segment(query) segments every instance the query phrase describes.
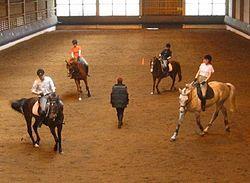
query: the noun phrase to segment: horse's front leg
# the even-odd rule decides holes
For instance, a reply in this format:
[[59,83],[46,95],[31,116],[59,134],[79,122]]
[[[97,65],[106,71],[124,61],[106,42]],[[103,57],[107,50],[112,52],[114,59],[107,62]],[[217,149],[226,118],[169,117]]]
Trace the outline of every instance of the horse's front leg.
[[170,139],[170,141],[173,141],[171,142],[175,141],[178,135],[180,127],[184,119],[185,113],[186,112],[181,112],[180,110],[179,117],[177,124],[176,129],[174,133]]
[[153,76],[153,88],[151,94],[152,95],[153,95],[155,91],[156,77]]
[[63,153],[61,143],[61,138],[62,126],[62,122],[61,124],[57,126],[58,140],[59,150],[58,148],[59,152],[59,153]]
[[38,122],[37,118],[35,122],[33,125],[33,129],[36,135],[37,139],[35,142],[34,146],[37,147],[39,147],[40,141],[40,137],[38,131],[39,120]]
[[87,93],[88,97],[91,97],[90,91],[88,85],[87,78],[83,80],[85,84],[86,88],[88,95]]
[[56,136],[55,127],[50,127],[50,130],[54,138],[55,142],[54,151],[57,151],[58,147],[58,137]]
[[159,88],[158,87],[162,79],[163,78],[158,78],[158,80],[156,86],[157,93],[160,94]]
[[75,78],[76,87],[77,86],[78,98],[81,102],[82,99],[82,92],[80,84],[80,80],[76,79]]

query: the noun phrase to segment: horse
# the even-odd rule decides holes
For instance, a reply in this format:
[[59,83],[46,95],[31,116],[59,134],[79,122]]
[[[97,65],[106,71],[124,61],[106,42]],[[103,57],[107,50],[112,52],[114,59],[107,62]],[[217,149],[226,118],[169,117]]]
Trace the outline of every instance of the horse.
[[[152,94],[154,94],[156,88],[158,94],[160,94],[160,92],[158,88],[159,84],[163,78],[170,76],[172,79],[172,84],[170,90],[173,91],[171,90],[175,89],[174,84],[175,84],[176,76],[178,73],[179,83],[182,79],[181,67],[179,63],[175,61],[171,61],[170,63],[172,64],[173,69],[174,70],[170,71],[169,75],[164,74],[163,70],[162,69],[162,65],[160,59],[156,57],[154,57],[150,62],[150,70],[152,74],[153,78],[153,89],[151,93]],[[157,78],[158,80],[156,84],[156,82]]]
[[218,116],[219,112],[221,111],[224,117],[224,123],[226,132],[230,132],[230,126],[229,128],[227,109],[224,104],[228,100],[230,104],[230,111],[233,112],[236,110],[235,99],[236,101],[235,92],[236,90],[234,86],[230,83],[224,83],[216,81],[212,81],[214,82],[209,82],[208,85],[212,88],[213,92],[213,97],[206,102],[206,107],[210,107],[215,106],[216,108],[209,123],[208,124],[205,129],[203,127],[200,120],[201,106],[201,102],[197,93],[197,87],[195,87],[194,83],[188,84],[187,84],[185,88],[181,89],[179,89],[180,94],[179,99],[180,108],[179,109],[179,118],[177,124],[176,129],[174,133],[170,139],[171,141],[175,141],[176,139],[181,125],[184,120],[184,117],[187,112],[191,112],[195,114],[196,122],[198,126],[201,131],[200,135],[203,136],[207,133],[209,129]]
[[81,64],[76,61],[76,59],[73,59],[69,62],[65,60],[66,64],[66,67],[68,71],[68,74],[71,75],[71,79],[74,79],[75,82],[77,87],[78,97],[79,101],[83,100],[82,99],[82,91],[80,83],[81,80],[83,80],[85,84],[87,92],[87,96],[90,97],[92,97],[91,96],[87,80],[88,75],[85,69],[83,69]]
[[[63,109],[63,104],[59,98],[59,97],[55,95],[52,95],[48,97],[47,110],[47,114],[45,120],[42,121],[43,118],[40,117],[38,113],[34,114],[34,110],[33,106],[37,104],[38,100],[39,99],[35,97],[29,98],[23,98],[15,101],[11,103],[11,107],[16,111],[24,115],[27,127],[27,131],[31,139],[34,146],[35,147],[39,147],[40,141],[40,137],[38,131],[38,127],[41,122],[50,128],[50,130],[54,138],[55,142],[54,151],[59,151],[57,152],[62,153],[61,136],[64,118]],[[33,129],[36,135],[36,141],[34,138],[32,134],[32,120],[34,117],[35,121],[33,124]],[[55,129],[55,128],[57,128],[57,135]]]

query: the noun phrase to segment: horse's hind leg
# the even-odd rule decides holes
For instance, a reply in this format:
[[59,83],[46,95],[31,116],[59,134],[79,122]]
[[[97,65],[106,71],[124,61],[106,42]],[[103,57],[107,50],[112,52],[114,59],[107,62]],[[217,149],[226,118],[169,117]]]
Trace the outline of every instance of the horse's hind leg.
[[196,120],[196,122],[200,130],[203,132],[204,129],[201,123],[200,116],[200,112],[196,112],[195,114]]
[[175,75],[171,75],[172,80],[172,84],[170,89],[172,92],[173,88],[175,91],[175,86],[174,88],[176,77],[176,73]]
[[204,135],[204,133],[207,133],[209,128],[211,127],[213,123],[216,119],[218,116],[219,112],[221,109],[222,105],[220,105],[218,106],[217,104],[216,108],[215,112],[214,112],[212,117],[209,123],[205,129],[202,131],[205,132],[201,135]]
[[38,147],[40,142],[40,137],[38,132],[38,128],[39,122],[37,119],[33,125],[33,129],[36,134],[37,138],[37,140],[36,140],[34,145],[36,146],[34,147]]
[[224,117],[225,130],[228,132],[230,132],[230,126],[229,128],[228,118],[227,109],[223,106],[222,105],[221,111]]
[[87,79],[82,80],[84,81],[86,88],[86,89],[88,93],[87,95],[89,96],[87,97],[91,97],[90,91],[88,85]]
[[55,142],[54,151],[57,151],[58,147],[58,137],[56,135],[55,128],[54,127],[50,127],[50,130],[54,138]]
[[27,127],[27,131],[32,141],[33,145],[35,145],[35,141],[32,134],[32,129],[31,125],[32,121],[32,117],[28,116],[25,116],[26,123]]

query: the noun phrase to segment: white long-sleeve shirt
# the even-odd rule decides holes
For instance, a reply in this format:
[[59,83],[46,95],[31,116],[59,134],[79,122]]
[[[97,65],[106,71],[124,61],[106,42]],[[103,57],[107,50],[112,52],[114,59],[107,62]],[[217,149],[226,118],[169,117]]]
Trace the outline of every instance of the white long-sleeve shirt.
[[44,76],[44,80],[42,82],[39,78],[34,81],[31,91],[32,91],[32,93],[38,94],[42,94],[44,95],[49,94],[53,92],[55,92],[56,87],[55,86],[51,78],[47,76]]

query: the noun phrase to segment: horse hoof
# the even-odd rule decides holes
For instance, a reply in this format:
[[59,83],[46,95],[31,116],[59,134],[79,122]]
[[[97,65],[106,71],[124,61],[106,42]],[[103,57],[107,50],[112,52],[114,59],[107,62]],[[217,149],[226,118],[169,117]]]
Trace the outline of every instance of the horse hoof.
[[176,138],[172,137],[170,138],[170,142],[175,142],[176,140]]
[[230,130],[231,132],[230,127],[228,127],[224,130],[226,130],[226,132],[230,132]]
[[203,131],[199,134],[199,135],[203,137],[207,132]]
[[65,153],[63,151],[59,151],[59,155],[60,153],[61,155]]
[[83,99],[81,97],[77,100],[81,101]]
[[34,144],[34,147],[39,148],[39,145],[38,144]]
[[152,95],[155,93],[153,92],[149,93]]

